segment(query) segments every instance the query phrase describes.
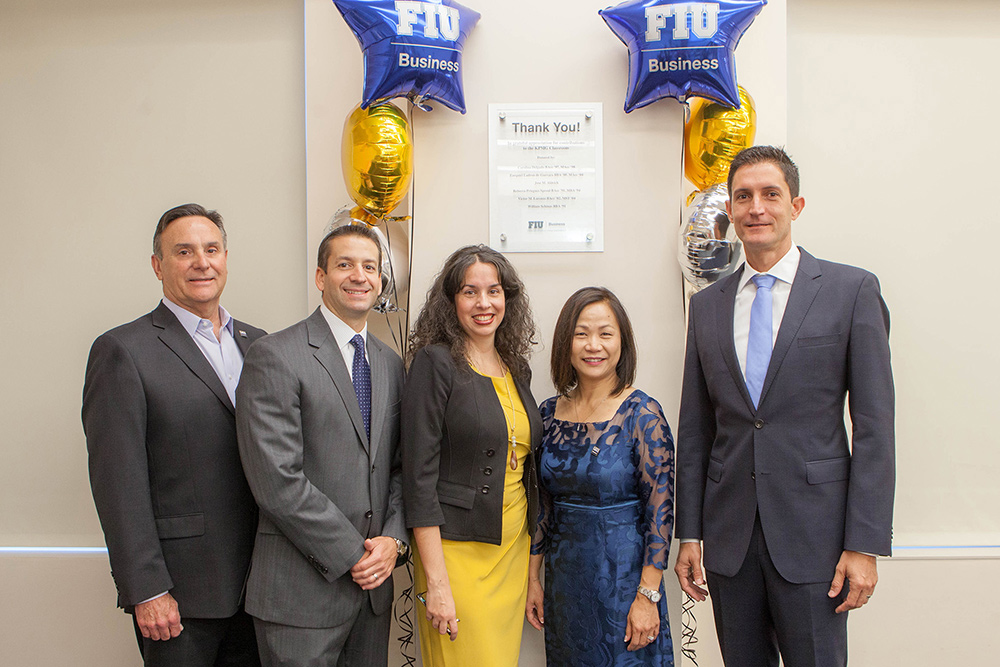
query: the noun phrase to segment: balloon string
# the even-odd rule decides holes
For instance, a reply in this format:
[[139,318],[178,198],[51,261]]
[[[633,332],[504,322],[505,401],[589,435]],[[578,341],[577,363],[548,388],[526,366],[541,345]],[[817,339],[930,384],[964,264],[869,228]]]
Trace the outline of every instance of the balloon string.
[[[413,286],[412,283],[414,247],[414,238],[415,197],[416,189],[415,185],[416,177],[415,169],[411,169],[411,181],[409,193],[409,218],[406,222],[407,226],[405,230],[408,240],[407,274],[408,272],[406,302],[403,309],[405,314],[400,323],[403,328],[403,342],[400,348],[401,354],[405,360],[409,341],[409,320],[411,296]],[[411,131],[411,142],[415,156],[417,143],[416,132],[413,115],[413,105],[407,107],[406,113]]]
[[393,612],[395,620],[401,631],[397,639],[400,643],[400,653],[404,661],[402,667],[414,667],[416,663],[414,648],[414,627],[410,616],[413,609],[413,580],[412,561],[409,554],[404,566],[408,579],[408,585],[400,594],[396,601]]
[[[400,309],[398,303],[399,297],[396,279],[396,267],[393,267],[388,288],[390,292],[390,296],[383,305],[382,311],[386,318],[386,322],[393,339],[396,349],[400,351],[401,356],[405,356],[405,345],[406,341],[404,328],[408,313],[405,309]],[[400,222],[400,219],[383,218],[385,225],[386,248],[388,252],[390,265],[393,259],[391,235],[389,225],[391,220]],[[396,326],[394,327],[390,313],[396,313]],[[406,272],[410,273],[409,265]]]
[[695,646],[699,641],[696,635],[697,625],[697,621],[693,611],[695,605],[695,601],[690,595],[686,594],[681,607],[682,638],[681,647],[682,657],[687,659],[696,667],[698,667]]

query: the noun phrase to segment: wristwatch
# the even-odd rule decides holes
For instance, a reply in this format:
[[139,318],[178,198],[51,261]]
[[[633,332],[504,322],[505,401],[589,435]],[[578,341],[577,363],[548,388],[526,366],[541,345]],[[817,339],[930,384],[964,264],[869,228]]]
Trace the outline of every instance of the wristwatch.
[[396,544],[397,553],[397,557],[403,559],[407,557],[409,552],[409,548],[408,544],[397,538],[393,538]]
[[661,598],[661,595],[659,591],[646,588],[641,585],[639,585],[637,589],[638,592],[648,598],[654,604],[659,602]]

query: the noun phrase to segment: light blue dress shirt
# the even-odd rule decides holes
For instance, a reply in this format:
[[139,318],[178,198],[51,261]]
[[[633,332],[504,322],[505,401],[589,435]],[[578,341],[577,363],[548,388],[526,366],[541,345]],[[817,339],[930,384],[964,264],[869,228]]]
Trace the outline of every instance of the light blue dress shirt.
[[242,370],[243,357],[234,339],[234,320],[220,304],[219,311],[222,324],[219,339],[215,338],[212,321],[200,317],[176,304],[164,297],[162,303],[173,313],[207,359],[226,390],[234,406],[236,402],[236,390]]

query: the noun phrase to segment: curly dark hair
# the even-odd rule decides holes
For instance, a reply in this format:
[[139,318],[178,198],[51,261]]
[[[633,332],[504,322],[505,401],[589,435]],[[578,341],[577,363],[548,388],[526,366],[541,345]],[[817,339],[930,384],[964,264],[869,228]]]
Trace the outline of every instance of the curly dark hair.
[[465,359],[466,335],[458,320],[454,299],[463,285],[467,269],[477,262],[493,265],[496,269],[505,297],[505,314],[495,334],[495,346],[500,357],[516,379],[529,377],[528,357],[535,342],[536,329],[525,288],[516,271],[504,255],[485,245],[463,246],[449,256],[427,293],[425,303],[416,320],[409,338],[407,365],[411,362],[416,352],[427,345],[441,344],[449,348],[458,369],[469,370]]

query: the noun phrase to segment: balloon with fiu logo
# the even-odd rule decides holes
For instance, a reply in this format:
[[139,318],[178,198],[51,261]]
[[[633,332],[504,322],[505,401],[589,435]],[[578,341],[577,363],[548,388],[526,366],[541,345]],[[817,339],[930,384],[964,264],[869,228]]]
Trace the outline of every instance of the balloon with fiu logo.
[[332,0],[358,40],[363,52],[365,67],[362,107],[404,95],[423,109],[425,99],[434,99],[463,114],[466,110],[462,74],[462,52],[467,37],[480,18],[480,14],[452,0]]
[[734,109],[703,98],[695,98],[690,105],[690,117],[685,125],[684,138],[684,171],[688,179],[700,190],[727,180],[731,161],[740,151],[753,145],[756,128],[756,113],[754,101],[746,89],[739,86],[740,108]]
[[740,106],[736,77],[734,51],[740,39],[765,4],[767,0],[719,0],[715,2],[680,2],[672,0],[630,0],[598,12],[611,29],[629,49],[629,77],[625,106],[626,113],[666,97],[673,97],[683,102],[690,96],[704,97],[733,108]]
[[386,102],[364,108],[356,107],[348,117],[344,126],[342,145],[342,166],[344,179],[349,195],[361,207],[376,217],[381,218],[393,210],[404,199],[410,187],[413,165],[411,130],[405,113],[394,104]]

